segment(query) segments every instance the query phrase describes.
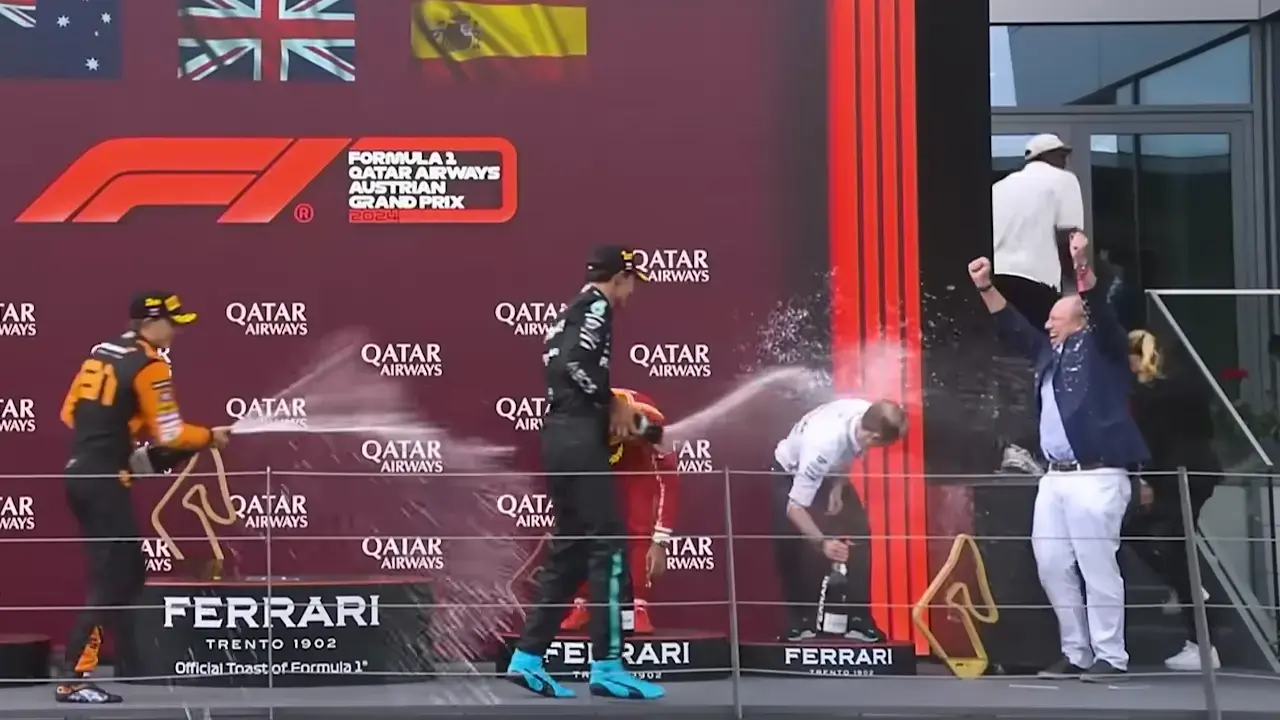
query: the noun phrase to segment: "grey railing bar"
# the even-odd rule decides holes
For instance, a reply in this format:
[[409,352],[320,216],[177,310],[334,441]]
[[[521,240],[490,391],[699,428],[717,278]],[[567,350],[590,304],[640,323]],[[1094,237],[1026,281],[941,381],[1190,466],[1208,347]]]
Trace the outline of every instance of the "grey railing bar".
[[1240,289],[1236,288],[1226,289],[1183,288],[1181,289],[1159,289],[1147,290],[1146,293],[1154,297],[1162,296],[1211,297],[1219,296],[1224,297],[1239,297],[1252,296],[1265,297],[1280,296],[1280,289]]

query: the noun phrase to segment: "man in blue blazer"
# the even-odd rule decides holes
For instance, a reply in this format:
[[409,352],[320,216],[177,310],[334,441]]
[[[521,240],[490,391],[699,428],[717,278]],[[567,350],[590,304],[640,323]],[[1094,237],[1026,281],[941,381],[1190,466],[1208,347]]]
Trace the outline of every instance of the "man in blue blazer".
[[992,287],[990,259],[980,257],[969,264],[970,277],[997,324],[1001,339],[1035,363],[1040,443],[1050,471],[1040,479],[1033,515],[1032,543],[1041,583],[1058,619],[1063,659],[1040,674],[1049,678],[1080,677],[1088,681],[1108,682],[1127,672],[1128,659],[1124,639],[1124,586],[1116,555],[1120,545],[1120,528],[1132,491],[1127,471],[1148,460],[1148,449],[1127,408],[1132,382],[1126,333],[1117,319],[1089,259],[1089,242],[1083,233],[1073,233],[1069,243],[1079,293],[1061,298],[1053,307],[1045,326],[1048,336],[1038,331]]

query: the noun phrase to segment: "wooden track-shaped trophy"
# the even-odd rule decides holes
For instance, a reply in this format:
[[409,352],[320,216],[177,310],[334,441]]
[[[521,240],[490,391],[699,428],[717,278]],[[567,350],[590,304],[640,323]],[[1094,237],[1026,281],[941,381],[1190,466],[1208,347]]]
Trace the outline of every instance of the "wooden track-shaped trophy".
[[[225,512],[219,514],[211,501],[209,487],[204,483],[195,482],[192,476],[200,458],[200,453],[191,454],[164,494],[151,511],[152,526],[162,544],[178,562],[185,561],[186,557],[162,522],[162,515],[173,499],[181,494],[180,505],[197,517],[211,550],[211,556],[203,575],[212,580],[222,580],[226,557],[218,537],[215,526],[229,527],[235,523],[236,519],[224,463],[220,452],[214,447],[206,451],[212,458],[220,503]],[[134,463],[134,468],[146,469],[149,475],[181,463],[187,453],[176,459],[163,457],[164,449],[143,448],[134,454],[149,453],[146,464]]]

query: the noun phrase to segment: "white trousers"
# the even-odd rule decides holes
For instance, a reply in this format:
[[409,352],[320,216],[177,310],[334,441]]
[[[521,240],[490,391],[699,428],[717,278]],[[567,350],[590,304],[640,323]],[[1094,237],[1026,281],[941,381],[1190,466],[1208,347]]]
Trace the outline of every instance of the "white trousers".
[[1117,559],[1121,525],[1131,495],[1131,486],[1127,473],[1122,469],[1102,468],[1088,471],[1050,472],[1039,481],[1033,516],[1032,543],[1040,580],[1058,619],[1062,653],[1074,665],[1087,668],[1096,660],[1104,660],[1117,669],[1126,670],[1128,663],[1124,634],[1125,627],[1124,586]]

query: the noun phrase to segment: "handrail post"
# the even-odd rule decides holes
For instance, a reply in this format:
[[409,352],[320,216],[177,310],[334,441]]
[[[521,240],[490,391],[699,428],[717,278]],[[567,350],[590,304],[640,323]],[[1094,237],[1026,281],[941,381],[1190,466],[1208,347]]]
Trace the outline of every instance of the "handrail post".
[[736,571],[731,493],[731,470],[726,466],[723,471],[724,483],[724,495],[727,574],[729,613],[729,637],[731,668],[731,682],[734,717],[738,720],[743,719],[743,707],[741,699],[741,672],[738,611],[736,588]]
[[[273,587],[274,583],[272,561],[273,550],[272,545],[272,518],[269,517],[266,526],[265,542],[266,544],[265,563],[267,602],[269,608],[273,603]],[[268,642],[267,658],[268,662],[268,689],[274,688],[274,623],[267,622]],[[268,465],[265,469],[265,495],[272,496],[272,468]],[[274,502],[271,507],[272,515],[275,510]]]
[[1217,675],[1212,661],[1213,643],[1209,629],[1205,600],[1202,591],[1202,580],[1193,507],[1191,503],[1188,472],[1186,467],[1179,467],[1177,473],[1185,547],[1189,573],[1196,638],[1200,659],[1206,709],[1209,720],[1222,720],[1222,713],[1217,694]]

